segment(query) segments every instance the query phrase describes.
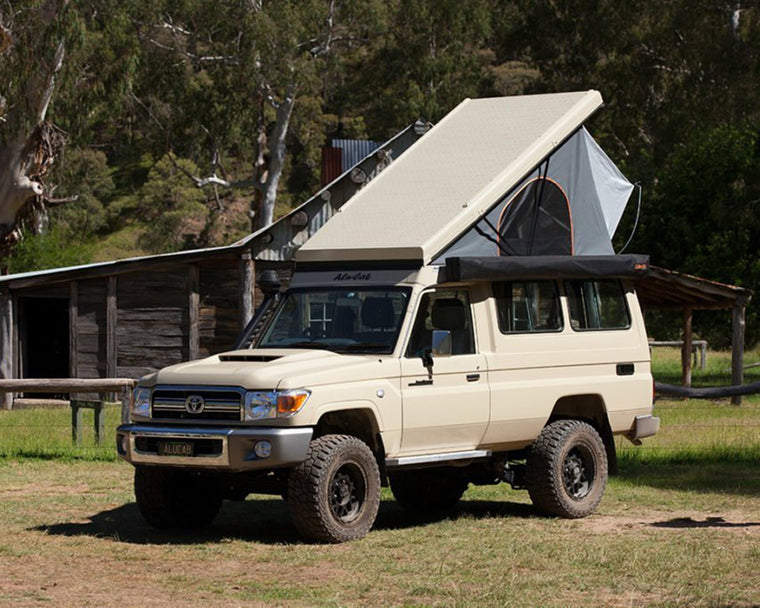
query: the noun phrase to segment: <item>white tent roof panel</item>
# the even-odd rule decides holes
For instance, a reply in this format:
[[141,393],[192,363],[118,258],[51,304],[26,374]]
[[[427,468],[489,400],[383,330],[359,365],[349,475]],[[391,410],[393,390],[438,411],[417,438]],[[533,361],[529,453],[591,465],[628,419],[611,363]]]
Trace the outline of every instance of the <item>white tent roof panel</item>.
[[297,253],[296,260],[302,262],[381,260],[417,260],[428,263],[579,127],[603,103],[599,91],[465,100],[408,150],[401,158],[354,196],[326,226],[310,239]]

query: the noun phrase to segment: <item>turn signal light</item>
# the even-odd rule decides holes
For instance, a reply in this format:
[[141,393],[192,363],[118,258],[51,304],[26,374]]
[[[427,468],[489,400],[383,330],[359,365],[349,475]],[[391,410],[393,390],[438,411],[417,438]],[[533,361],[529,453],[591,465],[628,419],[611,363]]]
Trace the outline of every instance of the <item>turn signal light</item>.
[[278,415],[291,415],[297,413],[305,403],[309,396],[309,391],[303,390],[293,391],[278,393],[277,401]]

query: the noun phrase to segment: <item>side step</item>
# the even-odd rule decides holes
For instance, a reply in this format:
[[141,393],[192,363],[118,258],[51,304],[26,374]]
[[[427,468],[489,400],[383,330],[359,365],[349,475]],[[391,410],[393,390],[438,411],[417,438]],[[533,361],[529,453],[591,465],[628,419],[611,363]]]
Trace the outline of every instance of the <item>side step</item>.
[[386,468],[392,468],[416,465],[422,465],[442,463],[453,461],[470,460],[490,457],[493,453],[489,450],[474,450],[470,451],[442,453],[427,455],[411,456],[386,459]]

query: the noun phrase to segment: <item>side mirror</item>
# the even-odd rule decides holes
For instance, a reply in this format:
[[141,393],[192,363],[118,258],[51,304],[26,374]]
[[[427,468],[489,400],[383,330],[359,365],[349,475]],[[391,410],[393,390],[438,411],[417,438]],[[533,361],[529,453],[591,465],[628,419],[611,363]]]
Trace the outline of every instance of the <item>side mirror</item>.
[[431,349],[431,354],[435,357],[450,357],[452,354],[452,343],[451,332],[447,330],[433,330],[432,334]]

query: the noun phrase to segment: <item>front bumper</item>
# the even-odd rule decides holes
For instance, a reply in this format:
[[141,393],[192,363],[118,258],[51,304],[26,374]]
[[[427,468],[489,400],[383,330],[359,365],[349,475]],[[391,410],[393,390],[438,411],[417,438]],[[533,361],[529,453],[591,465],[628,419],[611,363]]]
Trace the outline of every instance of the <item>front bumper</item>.
[[[135,465],[151,465],[193,467],[234,471],[263,470],[293,466],[305,460],[313,432],[312,428],[213,428],[166,426],[143,424],[126,424],[118,427],[116,433],[117,450],[120,457]],[[167,455],[159,453],[163,442],[178,442],[192,445],[192,455]],[[259,457],[254,450],[256,444],[264,441],[269,442],[271,448],[267,457]]]

